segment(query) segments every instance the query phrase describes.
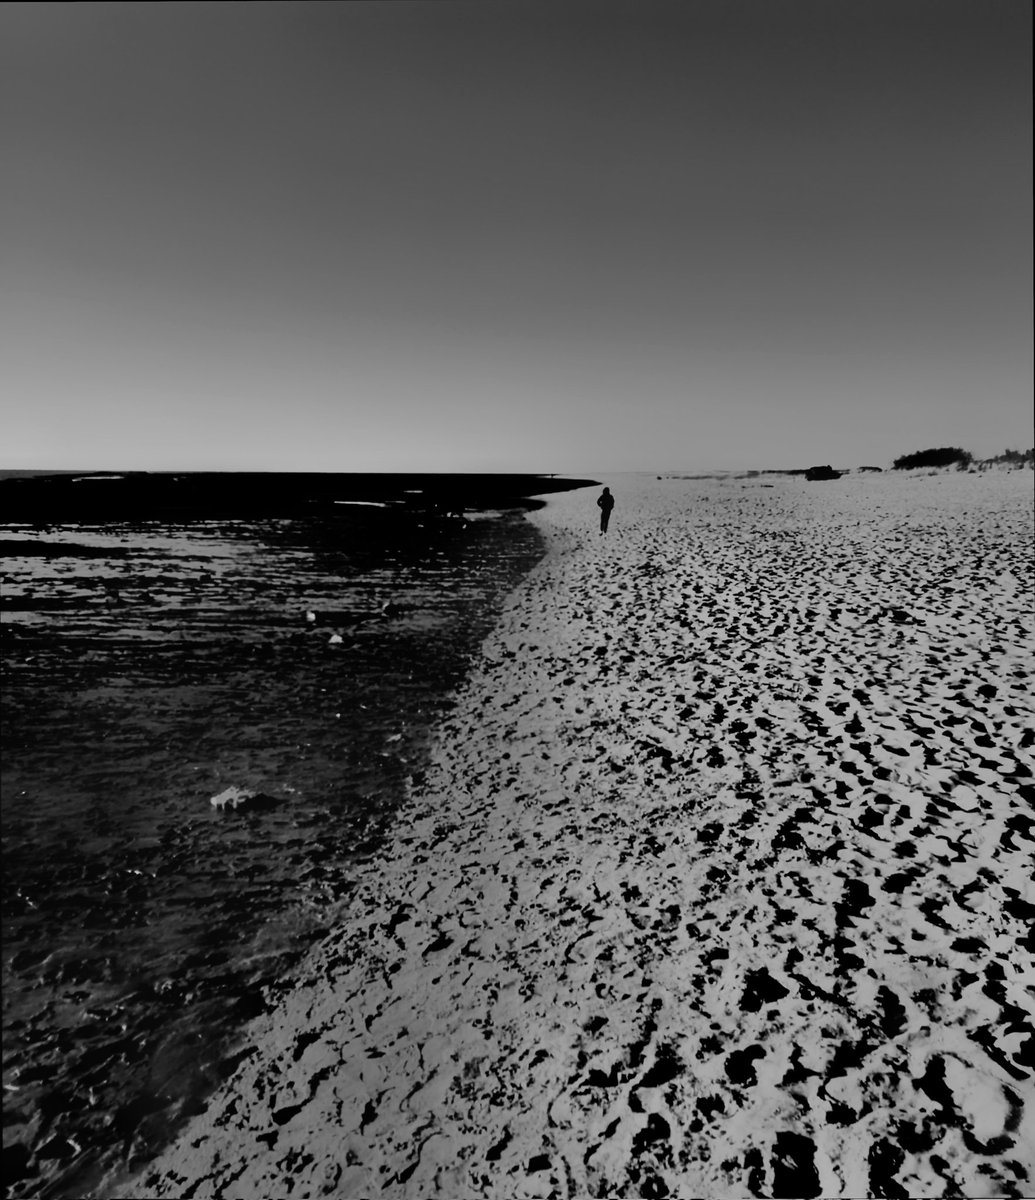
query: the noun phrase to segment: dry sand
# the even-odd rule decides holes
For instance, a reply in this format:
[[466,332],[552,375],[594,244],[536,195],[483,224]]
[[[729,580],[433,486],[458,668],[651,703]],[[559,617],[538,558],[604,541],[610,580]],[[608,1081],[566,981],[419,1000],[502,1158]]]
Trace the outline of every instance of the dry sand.
[[1032,824],[1031,725],[1030,472],[850,477],[838,481],[609,479],[619,503],[606,539],[595,532],[594,491],[559,495],[537,516],[551,551],[512,596],[438,743],[434,763],[336,933],[317,948],[296,991],[247,1032],[254,1051],[173,1147],[122,1192],[133,1197],[642,1197],[1030,1195],[1035,1187],[1035,1100],[1032,1081]]

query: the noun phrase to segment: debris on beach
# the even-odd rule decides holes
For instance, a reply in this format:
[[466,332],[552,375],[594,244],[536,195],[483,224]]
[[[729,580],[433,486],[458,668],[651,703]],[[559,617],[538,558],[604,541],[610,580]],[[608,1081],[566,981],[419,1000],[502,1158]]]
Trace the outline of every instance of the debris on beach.
[[219,812],[250,812],[267,810],[277,807],[282,801],[266,793],[232,785],[217,795],[210,798],[210,805]]

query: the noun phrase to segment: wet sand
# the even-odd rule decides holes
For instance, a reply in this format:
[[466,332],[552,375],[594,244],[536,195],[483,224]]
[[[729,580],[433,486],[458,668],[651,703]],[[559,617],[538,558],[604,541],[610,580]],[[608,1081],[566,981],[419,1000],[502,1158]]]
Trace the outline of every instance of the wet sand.
[[241,1066],[174,1145],[119,1194],[134,1197],[430,1196],[1026,1196],[1035,1173],[1031,998],[1032,838],[1030,472],[765,480],[609,479],[618,502],[607,538],[597,535],[592,492],[567,493],[535,515],[550,552],[514,592],[436,741],[427,775],[398,816],[391,838],[360,880],[346,920],[309,957],[298,986],[249,1028]]

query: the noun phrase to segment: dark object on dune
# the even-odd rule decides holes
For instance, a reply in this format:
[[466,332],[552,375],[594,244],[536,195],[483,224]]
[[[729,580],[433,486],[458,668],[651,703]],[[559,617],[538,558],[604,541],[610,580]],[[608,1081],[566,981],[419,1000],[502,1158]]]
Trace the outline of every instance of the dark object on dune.
[[962,469],[970,466],[973,460],[971,453],[959,447],[941,447],[927,449],[902,456],[894,460],[892,468],[897,470],[930,467],[944,467],[956,464]]
[[860,473],[865,472],[882,473],[883,469],[881,467],[864,465],[859,467],[858,470]]
[[830,465],[810,467],[805,473],[805,479],[809,481],[831,480],[840,478],[842,473],[833,469]]

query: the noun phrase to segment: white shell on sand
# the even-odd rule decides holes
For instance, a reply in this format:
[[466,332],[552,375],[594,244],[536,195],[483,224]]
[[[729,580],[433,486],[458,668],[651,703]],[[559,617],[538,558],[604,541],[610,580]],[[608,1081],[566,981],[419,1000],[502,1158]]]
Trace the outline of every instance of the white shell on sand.
[[247,805],[257,793],[250,789],[242,788],[236,785],[232,785],[210,799],[210,805],[218,810],[235,810],[239,807]]
[[851,476],[825,484],[792,479],[701,481],[609,478],[617,504],[606,538],[596,532],[595,489],[559,495],[531,517],[544,530],[550,552],[513,594],[438,740],[430,769],[333,934],[310,957],[297,988],[246,1032],[255,1051],[169,1150],[122,1193],[136,1197],[507,1197],[983,1196],[1031,1194],[1035,1181],[1031,1030],[1032,803],[1031,724],[1030,473]]

